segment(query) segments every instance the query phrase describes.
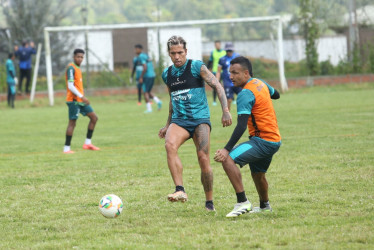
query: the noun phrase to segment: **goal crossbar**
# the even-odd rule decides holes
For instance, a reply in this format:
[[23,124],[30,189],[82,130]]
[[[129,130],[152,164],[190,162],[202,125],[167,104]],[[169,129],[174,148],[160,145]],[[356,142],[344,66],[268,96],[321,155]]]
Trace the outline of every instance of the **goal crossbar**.
[[163,22],[141,23],[128,23],[122,24],[100,25],[69,26],[44,27],[46,67],[47,75],[48,93],[50,105],[54,106],[53,87],[52,68],[50,43],[49,34],[50,32],[73,31],[90,31],[109,30],[122,29],[145,28],[156,28],[169,27],[188,26],[206,24],[216,24],[253,22],[268,21],[278,21],[278,27],[277,31],[278,41],[278,62],[280,86],[283,91],[287,91],[288,88],[284,70],[283,40],[282,20],[280,16],[266,16],[262,17],[250,17],[226,19],[218,19],[196,20],[183,21]]

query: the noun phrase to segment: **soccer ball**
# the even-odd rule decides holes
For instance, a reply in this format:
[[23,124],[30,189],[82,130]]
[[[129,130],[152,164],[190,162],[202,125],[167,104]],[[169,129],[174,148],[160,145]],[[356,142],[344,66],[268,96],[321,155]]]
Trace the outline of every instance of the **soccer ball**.
[[123,207],[123,203],[121,199],[117,196],[113,194],[111,194],[103,196],[99,203],[99,209],[101,213],[104,217],[111,218],[115,218],[119,216],[122,211]]

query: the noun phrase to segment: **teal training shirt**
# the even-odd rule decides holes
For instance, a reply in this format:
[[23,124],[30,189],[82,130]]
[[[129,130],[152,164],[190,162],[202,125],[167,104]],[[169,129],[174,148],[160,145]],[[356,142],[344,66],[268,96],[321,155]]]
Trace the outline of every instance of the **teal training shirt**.
[[15,82],[14,77],[16,77],[16,74],[13,62],[11,59],[7,59],[6,64],[6,80],[9,85],[15,85]]
[[[186,82],[186,88],[182,90],[179,90],[171,92],[171,99],[173,110],[172,119],[186,119],[184,120],[209,119],[210,117],[210,113],[205,90],[205,84],[197,88],[188,88],[189,84]],[[200,71],[201,67],[204,63],[198,60],[192,60],[191,65],[191,73],[192,77],[202,80],[200,75]],[[171,67],[171,75],[174,77],[181,77],[185,70],[188,63],[188,59],[182,67],[178,68],[173,65]],[[165,84],[168,84],[168,67],[163,72],[162,77]]]

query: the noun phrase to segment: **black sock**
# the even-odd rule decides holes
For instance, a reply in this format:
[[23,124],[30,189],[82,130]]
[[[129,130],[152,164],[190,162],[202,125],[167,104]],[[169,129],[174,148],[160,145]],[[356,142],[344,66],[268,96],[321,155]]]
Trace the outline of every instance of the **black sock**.
[[86,138],[89,139],[91,139],[92,138],[93,130],[88,129],[87,132]]
[[209,204],[213,205],[213,200],[208,200],[207,202],[206,200],[206,205],[205,206],[209,205]]
[[71,142],[72,136],[70,136],[66,135],[66,139],[65,144],[66,146],[70,146],[71,144]]
[[247,201],[247,198],[245,194],[245,191],[244,191],[240,193],[236,193],[237,199],[237,203],[239,203]]
[[260,208],[265,208],[269,206],[269,204],[270,206],[269,201],[261,201],[260,199]]
[[181,191],[185,192],[184,187],[182,186],[176,186],[176,192]]

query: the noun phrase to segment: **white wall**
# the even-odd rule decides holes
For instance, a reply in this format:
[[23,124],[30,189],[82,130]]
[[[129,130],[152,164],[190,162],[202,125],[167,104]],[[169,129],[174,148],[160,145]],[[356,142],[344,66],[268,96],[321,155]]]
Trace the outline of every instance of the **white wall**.
[[[172,63],[168,55],[167,48],[167,42],[170,37],[174,35],[181,36],[186,40],[187,44],[187,58],[189,59],[202,60],[203,51],[202,50],[202,43],[201,28],[180,28],[164,28],[160,29],[161,56],[166,60],[166,66],[170,66]],[[159,58],[157,36],[157,29],[148,29],[148,53],[153,56],[156,60]]]
[[[104,68],[101,66],[102,62],[106,64],[110,70],[114,70],[113,55],[113,48],[112,35],[111,31],[90,31],[88,34],[88,47],[95,55],[91,53],[89,55],[89,64],[93,67],[89,70],[102,69]],[[80,48],[85,49],[85,39],[84,32],[80,32],[75,34],[75,44],[76,48]],[[86,63],[85,59],[82,64],[82,67],[85,67]]]
[[[347,54],[347,41],[345,36],[337,36],[333,37],[323,37],[319,39],[317,49],[319,56],[319,61],[329,60],[333,65],[337,65],[342,59],[346,58]],[[265,40],[261,40],[259,41],[248,41],[234,42],[235,51],[241,55],[257,58],[262,58],[274,60],[277,60],[277,41]],[[299,39],[289,40],[283,40],[284,49],[283,47],[285,61],[298,62],[305,59],[305,41],[300,38]],[[203,43],[203,55],[209,55],[214,48],[214,42]],[[223,49],[226,41],[222,41],[222,47]]]

